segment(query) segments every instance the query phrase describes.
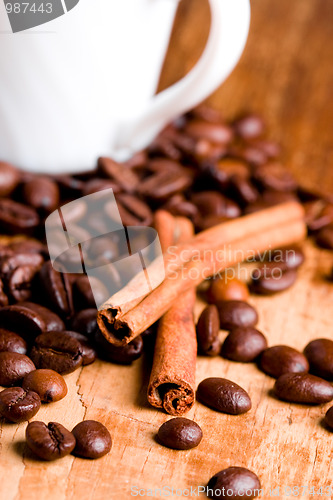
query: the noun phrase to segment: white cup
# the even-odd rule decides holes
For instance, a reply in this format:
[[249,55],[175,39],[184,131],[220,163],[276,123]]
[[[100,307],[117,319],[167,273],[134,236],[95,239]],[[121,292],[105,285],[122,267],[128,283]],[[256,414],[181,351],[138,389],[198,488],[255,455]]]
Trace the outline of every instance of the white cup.
[[[10,162],[24,169],[36,172],[52,173],[84,171],[93,167],[99,155],[111,156],[121,161],[148,144],[167,123],[203,100],[218,87],[235,66],[243,50],[248,33],[250,14],[249,0],[210,0],[212,19],[209,38],[201,59],[188,75],[166,90],[154,96],[167,48],[177,6],[177,0],[82,0],[64,15],[42,25],[16,33],[12,33],[4,1],[0,3],[0,154],[1,160]],[[43,0],[36,0],[36,4],[43,4]]]

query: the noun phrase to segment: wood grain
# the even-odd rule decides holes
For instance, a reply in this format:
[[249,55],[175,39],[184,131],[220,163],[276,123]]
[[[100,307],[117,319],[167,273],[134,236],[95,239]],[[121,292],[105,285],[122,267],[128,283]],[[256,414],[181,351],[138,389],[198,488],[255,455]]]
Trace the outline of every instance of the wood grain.
[[[18,425],[1,423],[0,498],[11,500],[130,499],[132,486],[146,489],[166,486],[181,489],[205,485],[210,477],[219,470],[230,465],[247,466],[260,476],[265,493],[262,498],[270,499],[269,488],[280,488],[279,498],[293,498],[283,491],[283,486],[329,486],[332,482],[332,434],[320,424],[328,405],[310,408],[276,401],[270,394],[274,381],[260,372],[255,366],[230,362],[218,357],[214,359],[198,358],[197,383],[209,376],[227,377],[243,386],[251,396],[254,408],[247,414],[237,417],[220,414],[197,403],[188,415],[201,425],[204,435],[201,445],[194,450],[179,452],[166,449],[156,443],[154,438],[159,426],[169,417],[147,405],[146,392],[149,376],[149,359],[138,360],[132,367],[117,366],[99,361],[66,377],[70,394],[62,401],[42,408],[34,420],[59,421],[70,429],[84,418],[100,420],[111,430],[114,446],[108,456],[95,462],[69,456],[55,463],[38,463],[24,445],[25,423]],[[242,60],[231,76],[208,101],[229,117],[246,108],[261,112],[267,117],[271,136],[281,140],[285,150],[284,159],[293,171],[308,184],[333,189],[332,162],[333,158],[332,143],[333,107],[331,102],[333,83],[333,46],[332,42],[333,4],[330,0],[253,0],[251,34]],[[260,327],[267,336],[270,344],[283,343],[302,349],[311,338],[332,336],[333,312],[332,305],[333,285],[323,279],[333,263],[333,253],[314,249],[310,243],[306,244],[307,262],[296,285],[290,290],[271,299],[259,298],[251,299],[260,312]],[[169,54],[161,81],[161,89],[177,80],[190,69],[200,55],[207,36],[209,21],[209,11],[205,0],[183,0],[180,5]],[[302,498],[333,498],[328,496],[306,494]],[[198,301],[196,315],[204,305]]]

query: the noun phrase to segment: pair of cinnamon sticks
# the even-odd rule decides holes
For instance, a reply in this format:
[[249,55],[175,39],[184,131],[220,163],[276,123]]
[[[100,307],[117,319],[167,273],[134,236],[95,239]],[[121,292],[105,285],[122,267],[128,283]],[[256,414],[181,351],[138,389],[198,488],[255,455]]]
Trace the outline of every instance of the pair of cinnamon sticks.
[[[164,214],[157,215],[157,227],[164,228],[159,230],[160,239],[163,250],[166,273],[164,281],[145,297],[133,298],[138,285],[144,277],[139,274],[119,292],[110,298],[98,311],[98,324],[104,336],[114,345],[125,345],[139,335],[163,316],[160,323],[152,375],[148,392],[150,402],[155,406],[162,407],[171,414],[181,414],[190,409],[194,401],[194,385],[196,345],[192,310],[195,298],[195,287],[208,277],[268,250],[292,244],[302,240],[306,235],[303,207],[297,202],[292,201],[278,205],[244,217],[217,225],[190,238],[191,229],[187,225],[191,223],[179,217],[175,224],[165,222],[168,216]],[[176,226],[184,235],[178,239],[177,245],[172,247],[172,254],[165,249],[174,241]],[[153,262],[150,269],[158,268],[159,262]],[[165,221],[158,221],[158,216]],[[173,306],[176,308],[167,313]],[[186,370],[181,371],[186,364]]]

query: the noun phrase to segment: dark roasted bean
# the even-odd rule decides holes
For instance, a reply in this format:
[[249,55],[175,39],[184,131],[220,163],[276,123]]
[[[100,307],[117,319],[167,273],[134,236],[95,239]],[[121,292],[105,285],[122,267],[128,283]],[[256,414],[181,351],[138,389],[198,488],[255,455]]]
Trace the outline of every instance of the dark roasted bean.
[[12,422],[18,423],[29,420],[36,415],[41,405],[41,401],[39,395],[35,392],[30,390],[26,391],[20,387],[11,387],[0,392],[0,415]]
[[93,420],[86,420],[76,425],[73,429],[72,432],[76,440],[76,445],[74,450],[74,454],[83,458],[96,459],[102,457],[111,451],[112,441],[110,433],[106,427],[100,422]]
[[293,269],[288,270],[284,272],[278,264],[273,263],[273,270],[271,266],[263,264],[253,274],[253,278],[251,286],[251,291],[257,294],[265,295],[269,295],[281,292],[286,290],[293,286],[297,279],[297,271]]
[[51,422],[47,424],[37,421],[33,422],[29,423],[26,429],[26,441],[29,448],[41,459],[49,461],[64,457],[72,452],[75,446],[75,436],[60,424],[55,422]]
[[94,335],[97,329],[97,309],[93,308],[83,309],[78,313],[73,316],[71,323],[71,328],[72,330],[80,333],[88,338],[93,338]]
[[276,191],[293,191],[297,189],[297,184],[292,174],[285,167],[278,163],[272,162],[260,166],[256,168],[254,175],[255,180],[265,189],[270,189]]
[[241,117],[234,121],[233,126],[237,135],[246,140],[250,140],[255,139],[259,137],[264,133],[265,129],[265,124],[261,116],[254,114],[248,114]]
[[72,294],[67,275],[56,271],[53,267],[51,261],[49,261],[44,264],[39,272],[39,282],[43,293],[49,305],[61,316],[69,317],[73,314]]
[[169,211],[172,215],[177,216],[182,216],[187,217],[193,220],[198,216],[198,208],[191,202],[186,200],[182,194],[176,194],[169,199],[165,205],[163,205],[163,209]]
[[291,247],[276,249],[270,252],[269,261],[272,262],[279,264],[277,265],[285,264],[286,269],[296,269],[300,267],[304,263],[305,257],[304,253],[300,247],[295,246]]
[[15,333],[11,331],[6,329],[0,328],[0,352],[15,352],[21,354],[26,354],[27,350],[27,346],[26,342],[22,337]]
[[122,347],[115,346],[109,343],[104,337],[98,329],[95,336],[95,338],[99,357],[104,360],[119,364],[129,365],[130,364],[141,356],[143,352],[143,342],[141,336],[136,337],[135,339],[128,344]]
[[83,190],[84,185],[83,181],[74,177],[67,175],[62,174],[54,176],[54,180],[58,183],[61,193],[62,198],[65,199],[71,198],[75,199],[79,197]]
[[30,356],[37,368],[51,369],[56,371],[61,374],[65,374],[70,373],[82,365],[82,347],[79,341],[67,335],[63,332],[48,332],[38,336],[35,340],[35,344],[31,351]]
[[277,378],[286,373],[299,373],[308,372],[309,368],[309,364],[306,358],[302,353],[291,347],[283,345],[278,345],[266,349],[262,354],[260,360],[260,367],[265,373],[275,378]]
[[[83,275],[78,277],[75,281],[73,285],[73,294],[75,306],[77,310],[89,308],[89,309],[96,308],[96,303],[95,299],[90,283],[88,276]],[[96,288],[93,289],[96,290]]]
[[249,500],[261,495],[260,491],[261,489],[261,484],[257,475],[248,469],[241,467],[230,467],[223,470],[213,476],[210,480],[207,487],[209,491],[208,496],[214,500],[231,498],[233,500],[241,500],[245,498]]
[[4,291],[4,287],[2,279],[0,277],[0,308],[8,305],[9,301],[8,302],[8,297]]
[[241,211],[238,205],[218,192],[214,191],[204,191],[200,193],[195,193],[192,197],[192,202],[196,205],[201,216],[207,216],[211,215],[230,218],[235,218],[240,217]]
[[33,362],[26,355],[15,352],[0,352],[0,385],[7,386],[12,386],[16,384],[19,384],[26,374],[36,369]]
[[252,327],[239,327],[241,328],[236,328],[229,333],[224,342],[222,348],[222,356],[233,361],[244,362],[249,362],[254,361],[267,346],[267,341],[264,335],[259,331]]
[[237,300],[238,301],[246,301],[249,297],[249,291],[247,285],[241,281],[236,278],[230,277],[227,274],[222,276],[218,276],[212,279],[210,286],[207,293],[207,298],[210,303],[215,303],[221,301]]
[[191,121],[186,124],[185,130],[186,134],[190,135],[196,139],[205,139],[213,143],[220,144],[227,144],[231,141],[233,137],[233,133],[232,129],[228,125],[220,123],[213,123],[202,120],[197,119]]
[[324,420],[327,425],[333,430],[333,407],[331,407],[326,413],[325,418]]
[[33,179],[25,183],[23,187],[23,196],[26,203],[37,210],[44,215],[50,214],[53,211],[58,207],[60,197],[59,188],[56,182],[46,177],[37,176]]
[[59,316],[49,309],[45,307],[40,305],[32,302],[22,302],[20,305],[33,311],[40,317],[43,323],[43,327],[45,332],[56,331],[61,331],[65,329],[64,323]]
[[256,310],[249,304],[243,301],[231,300],[233,301],[221,301],[216,304],[218,308],[219,312],[220,320],[220,326],[222,329],[229,330],[233,329],[235,327],[246,327],[255,326],[258,321],[258,314]]
[[152,224],[153,219],[153,215],[151,210],[145,202],[134,196],[129,194],[124,193],[116,196],[119,211],[122,221],[125,226],[132,226],[141,225],[148,226]]
[[170,196],[183,191],[189,187],[192,182],[192,178],[186,173],[169,170],[148,177],[146,180],[141,181],[137,187],[138,192],[143,196],[156,201],[165,202]]
[[31,234],[40,222],[37,212],[32,208],[9,199],[0,199],[0,230],[5,233],[16,234],[24,233],[25,234]]
[[0,196],[3,197],[10,195],[15,188],[18,184],[20,180],[20,174],[18,170],[13,166],[9,164],[4,162],[0,162]]
[[197,218],[195,222],[196,222],[196,227],[197,231],[203,231],[210,228],[228,221],[231,220],[223,216],[217,216],[211,215],[213,216],[199,217]]
[[276,396],[280,399],[291,402],[309,404],[321,404],[329,402],[333,399],[333,386],[327,381],[316,376],[305,373],[285,373],[279,377],[275,383],[274,390]]
[[82,358],[82,365],[85,366],[91,364],[96,360],[97,354],[94,348],[89,343],[86,336],[85,336],[80,333],[73,331],[65,331],[62,333],[64,333],[75,339],[79,342],[81,346]]
[[333,250],[333,224],[332,224],[320,230],[316,237],[316,241],[317,245],[324,249]]
[[159,442],[163,445],[171,449],[184,450],[191,449],[199,445],[202,439],[202,431],[199,425],[195,422],[186,418],[178,417],[167,421],[160,426],[157,436]]
[[1,276],[5,279],[9,279],[12,272],[16,269],[21,266],[30,266],[37,272],[41,267],[44,261],[43,257],[37,253],[28,253],[26,254],[22,253],[18,253],[11,256],[1,259],[0,266],[0,270]]
[[93,178],[84,184],[82,195],[85,196],[89,195],[93,193],[101,191],[107,189],[112,189],[114,194],[116,194],[120,192],[120,187],[116,183],[111,181],[107,179],[97,178]]
[[241,177],[236,175],[230,181],[230,186],[235,199],[243,206],[246,205],[256,203],[259,198],[259,193],[255,186],[254,186],[250,180]]
[[322,339],[317,339],[309,343],[305,348],[304,353],[308,360],[310,365],[310,371],[316,375],[325,379],[332,381],[333,379],[333,341],[329,339],[321,338]]
[[314,201],[309,201],[303,204],[305,211],[305,220],[307,224],[309,231],[313,232],[318,231],[324,228],[333,224],[333,203],[328,203],[324,200],[320,199],[319,200],[315,199]]
[[220,159],[217,163],[217,168],[225,173],[229,181],[235,177],[239,178],[244,180],[249,178],[250,174],[250,169],[246,162],[240,159],[234,158],[227,158]]
[[53,370],[45,369],[37,369],[27,374],[23,380],[22,386],[25,391],[33,391],[38,394],[43,403],[49,403],[58,401],[64,398],[67,393],[67,386],[65,380],[60,374]]
[[207,378],[200,383],[197,390],[197,396],[200,401],[206,405],[220,412],[236,415],[244,413],[250,410],[252,405],[251,400],[247,392],[237,384],[229,380],[222,378],[212,377],[214,378]]
[[35,337],[46,330],[46,324],[44,318],[36,311],[21,304],[17,304],[0,308],[0,323],[4,328],[9,329],[17,333],[28,341],[34,340]]
[[94,264],[98,265],[99,261],[103,266],[103,264],[111,262],[117,259],[119,255],[119,242],[114,239],[112,235],[103,236],[97,237],[91,240],[89,247],[87,251],[87,258],[92,260]]
[[9,296],[13,299],[18,302],[28,300],[32,297],[32,283],[37,271],[33,266],[24,265],[15,269],[11,274],[8,281],[8,286]]
[[215,305],[210,305],[205,308],[202,312],[199,318],[196,328],[198,344],[198,349],[199,353],[205,354],[211,356],[215,356],[219,354],[221,347],[221,343],[218,336],[219,332],[219,316],[218,311]]
[[130,193],[134,191],[139,183],[139,178],[134,171],[130,168],[123,164],[120,164],[109,158],[103,157],[98,159],[98,170],[105,176],[109,178],[113,181],[125,191]]

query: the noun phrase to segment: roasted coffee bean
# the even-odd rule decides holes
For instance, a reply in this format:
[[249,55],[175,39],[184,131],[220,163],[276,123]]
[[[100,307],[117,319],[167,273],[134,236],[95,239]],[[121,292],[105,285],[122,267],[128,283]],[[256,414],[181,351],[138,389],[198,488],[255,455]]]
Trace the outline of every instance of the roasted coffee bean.
[[98,171],[116,183],[120,188],[126,192],[130,193],[134,191],[137,187],[140,181],[139,177],[136,174],[132,169],[123,164],[120,164],[109,158],[101,157],[98,161]]
[[97,309],[93,308],[85,309],[74,315],[71,322],[71,328],[72,330],[80,333],[88,338],[93,338],[94,335],[97,329]]
[[220,412],[236,415],[244,413],[250,410],[252,405],[251,400],[247,392],[237,384],[229,380],[222,378],[213,377],[203,380],[199,385],[197,391],[197,398],[206,405]]
[[44,257],[48,256],[48,251],[46,245],[37,240],[31,239],[24,239],[26,240],[16,241],[10,243],[9,248],[16,254],[26,254],[35,253],[40,254]]
[[333,431],[333,407],[331,407],[326,413],[325,418],[324,420],[328,427],[330,427]]
[[195,422],[186,418],[181,417],[177,417],[163,423],[158,432],[157,437],[159,442],[163,445],[171,449],[184,450],[191,449],[199,445],[202,439],[202,431],[199,425]]
[[313,201],[309,201],[303,204],[305,212],[305,220],[309,230],[311,232],[319,231],[324,228],[333,224],[333,203],[328,203],[322,199],[316,199]]
[[122,221],[125,226],[134,226],[138,225],[143,226],[148,226],[152,224],[153,219],[153,215],[151,210],[145,202],[134,196],[129,194],[124,193],[116,196],[119,212]]
[[37,369],[27,374],[23,380],[22,386],[25,391],[33,391],[38,394],[43,403],[49,403],[61,400],[67,395],[67,386],[65,380],[60,374],[53,370],[45,369]]
[[171,196],[187,189],[192,184],[192,177],[182,171],[179,172],[170,170],[171,171],[166,171],[150,176],[146,179],[140,182],[137,187],[138,193],[153,201],[165,202]]
[[233,137],[233,133],[232,128],[225,124],[219,123],[213,123],[202,120],[196,119],[197,120],[192,120],[186,124],[185,133],[199,140],[204,139],[216,144],[227,144],[231,141]]
[[304,353],[308,360],[310,365],[311,372],[318,376],[331,381],[333,380],[333,341],[329,339],[321,338],[323,339],[317,339],[309,343],[304,349]]
[[141,356],[143,352],[143,341],[141,336],[136,337],[135,339],[128,344],[122,347],[115,346],[109,343],[104,337],[98,329],[95,335],[96,344],[99,357],[100,358],[106,361],[110,361],[114,363],[128,365],[130,364]]
[[40,176],[37,176],[33,179],[25,183],[23,187],[23,197],[26,203],[37,210],[43,215],[47,215],[54,211],[58,206],[60,197],[59,188],[56,182],[49,178]]
[[90,420],[86,420],[76,425],[73,429],[72,432],[76,440],[76,445],[74,451],[75,455],[86,458],[95,459],[102,457],[111,451],[112,441],[110,433],[106,427],[98,421]]
[[11,234],[31,234],[36,229],[40,222],[37,212],[32,208],[9,199],[0,199],[0,231]]
[[30,266],[35,273],[40,269],[43,264],[44,260],[42,256],[38,253],[26,253],[28,254],[21,253],[17,253],[13,255],[0,260],[0,272],[3,279],[9,279],[11,274],[16,269],[22,266]]
[[15,352],[21,354],[26,354],[27,350],[27,344],[25,340],[17,334],[11,331],[6,329],[0,328],[0,352]]
[[15,352],[0,352],[0,385],[5,386],[12,386],[21,382],[25,375],[34,370],[35,370],[35,366],[31,359],[29,359],[26,355]]
[[207,486],[208,490],[210,490],[207,497],[214,499],[225,499],[230,498],[234,500],[241,500],[245,498],[249,500],[261,495],[260,491],[261,489],[261,484],[257,475],[248,469],[241,467],[237,467],[233,466],[223,470],[213,476],[210,480]]
[[276,191],[293,191],[297,189],[297,184],[292,174],[285,167],[280,164],[275,162],[271,162],[260,166],[256,168],[254,175],[254,179],[265,189],[270,189]]
[[35,344],[32,348],[30,356],[38,369],[50,369],[62,374],[70,373],[82,365],[82,347],[79,341],[62,332],[48,332],[38,336],[35,340]]
[[[105,291],[104,285],[97,278],[93,277],[88,278],[87,276],[83,275],[76,279],[73,285],[73,296],[76,310],[89,309],[96,308],[96,304],[102,304],[106,299],[107,291]],[[94,280],[94,293],[92,292],[91,281]],[[117,276],[114,278],[117,279]]]
[[195,220],[198,215],[198,208],[191,202],[186,200],[184,196],[180,194],[175,194],[177,195],[172,196],[162,208],[165,210],[169,211],[172,215],[177,216],[182,216],[190,218],[191,220]]
[[84,184],[82,195],[85,196],[89,195],[93,193],[101,191],[107,189],[112,189],[114,194],[118,194],[121,190],[118,184],[107,179],[97,178],[93,178]]
[[38,421],[30,422],[26,429],[26,441],[29,448],[41,459],[49,461],[61,458],[69,454],[73,451],[76,442],[73,434],[62,425],[55,422],[51,422],[46,425],[45,423]]
[[61,316],[69,317],[73,314],[72,293],[66,273],[60,273],[53,268],[51,261],[44,263],[44,264],[39,272],[39,281],[42,292],[51,308],[55,310],[55,312]]
[[229,301],[231,300],[244,301],[248,300],[250,294],[247,285],[241,281],[236,278],[230,277],[226,275],[218,276],[213,279],[208,290],[207,295],[208,301],[211,303],[215,303],[221,301]]
[[251,327],[256,325],[258,321],[258,314],[256,310],[249,304],[243,301],[232,300],[230,301],[221,301],[216,304],[218,308],[219,312],[220,320],[220,327],[226,330],[230,330],[236,327]]
[[196,229],[198,232],[203,231],[210,228],[228,221],[231,220],[223,216],[216,216],[212,215],[212,216],[201,217],[197,217],[195,222],[196,226]]
[[119,255],[119,242],[115,240],[112,235],[103,236],[97,237],[91,240],[87,254],[85,258],[92,260],[94,264],[100,262],[102,264],[111,262],[117,259]]
[[249,179],[250,175],[250,169],[247,163],[242,160],[235,158],[231,158],[228,157],[220,159],[217,163],[217,168],[225,173],[229,181],[235,177],[243,179]]
[[246,140],[250,140],[255,139],[261,136],[264,132],[266,127],[262,117],[256,114],[248,114],[241,117],[234,121],[233,127],[237,135]]
[[253,278],[251,286],[251,291],[254,293],[264,295],[270,295],[284,291],[293,286],[297,279],[297,271],[293,269],[284,272],[279,266],[274,263],[269,263],[274,265],[272,270],[272,266],[266,265],[264,264],[257,269],[253,274]]
[[232,330],[226,338],[222,347],[222,356],[233,361],[244,362],[253,362],[267,346],[267,341],[264,335],[259,331],[252,327],[240,327]]
[[22,389],[21,387],[11,387],[0,392],[0,415],[8,420],[12,422],[18,423],[29,420],[36,415],[41,405],[41,401],[39,396],[36,392]]
[[80,342],[81,347],[82,355],[82,365],[85,366],[91,364],[96,360],[97,354],[94,348],[89,343],[86,336],[74,331],[66,331],[62,333],[64,333],[75,339]]
[[250,204],[256,203],[259,198],[259,192],[250,180],[241,177],[236,175],[230,181],[230,188],[236,201],[242,206]]
[[[35,312],[39,317],[43,325],[43,331],[49,332],[52,331],[62,331],[65,329],[65,325],[59,316],[49,309],[45,307],[35,303],[31,302],[22,302],[20,305],[25,308],[27,308]],[[41,331],[38,335],[42,333]]]
[[205,354],[211,356],[215,356],[219,354],[221,348],[221,344],[220,340],[218,336],[219,332],[219,316],[218,311],[215,305],[208,305],[202,312],[199,318],[196,328],[198,344],[198,349],[199,353]]
[[35,276],[37,272],[36,268],[26,265],[28,266],[21,266],[15,269],[11,274],[8,281],[8,286],[9,296],[17,302],[28,300],[32,297],[32,283]]
[[333,224],[324,228],[319,231],[316,237],[316,241],[317,245],[324,249],[333,250]]
[[291,347],[283,345],[277,345],[272,347],[265,349],[260,358],[260,368],[267,374],[275,378],[277,378],[286,373],[301,373],[309,371],[309,364],[306,358],[302,353]]
[[274,250],[270,252],[269,261],[275,263],[279,266],[285,265],[285,269],[298,269],[304,262],[305,256],[301,248],[297,246],[287,247],[279,249]]
[[279,399],[295,403],[312,404],[323,404],[333,400],[333,386],[327,381],[316,376],[305,373],[285,373],[278,378],[275,383],[274,390],[275,394]]
[[4,291],[4,287],[2,279],[0,277],[0,308],[8,305],[9,302],[8,297]]
[[233,149],[233,153],[237,158],[241,158],[253,167],[261,166],[267,163],[268,157],[266,153],[260,148],[255,146],[251,144],[240,146],[242,147],[237,147]]
[[0,308],[0,323],[2,327],[15,332],[22,336],[25,340],[30,341],[32,340],[46,330],[46,323],[40,314],[36,311],[21,304],[17,304]]
[[192,202],[196,205],[201,216],[221,216],[229,218],[235,218],[240,217],[241,211],[238,205],[218,192],[214,191],[204,191],[200,193],[195,193],[191,198]]
[[62,198],[67,200],[69,198],[73,199],[77,199],[81,194],[83,190],[84,186],[84,182],[77,178],[71,176],[69,175],[61,174],[53,177],[53,179],[57,182],[60,189],[61,195]]
[[11,194],[18,184],[20,180],[20,174],[18,170],[13,166],[9,164],[4,162],[0,162],[0,196],[3,197],[7,196]]

